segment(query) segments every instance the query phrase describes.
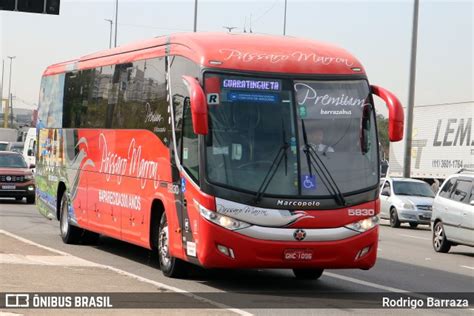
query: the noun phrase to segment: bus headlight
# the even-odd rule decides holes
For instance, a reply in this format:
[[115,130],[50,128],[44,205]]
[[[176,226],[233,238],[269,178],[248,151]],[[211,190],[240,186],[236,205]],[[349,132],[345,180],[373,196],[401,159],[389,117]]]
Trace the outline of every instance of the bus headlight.
[[344,227],[360,232],[364,232],[369,230],[377,226],[379,222],[379,220],[378,216],[372,216],[372,217],[361,220],[347,225]]
[[251,226],[251,225],[245,222],[240,221],[230,217],[219,214],[217,212],[211,211],[207,209],[198,203],[196,201],[196,205],[198,206],[201,216],[210,221],[216,224],[229,230],[236,230],[245,228]]

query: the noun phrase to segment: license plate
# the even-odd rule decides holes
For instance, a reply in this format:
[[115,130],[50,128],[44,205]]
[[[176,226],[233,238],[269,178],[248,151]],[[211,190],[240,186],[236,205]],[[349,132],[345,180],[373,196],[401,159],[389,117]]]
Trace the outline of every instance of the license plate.
[[14,185],[2,185],[2,189],[7,190],[15,190],[16,188],[16,186]]
[[313,251],[308,249],[286,249],[284,252],[284,259],[287,260],[312,260],[313,258]]

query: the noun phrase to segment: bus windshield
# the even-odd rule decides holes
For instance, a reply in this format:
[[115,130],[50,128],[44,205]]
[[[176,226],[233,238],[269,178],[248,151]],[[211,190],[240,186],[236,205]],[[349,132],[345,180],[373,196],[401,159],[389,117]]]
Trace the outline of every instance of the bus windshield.
[[[334,196],[336,186],[339,195],[365,189],[378,183],[378,162],[373,108],[369,103],[369,88],[366,81],[294,81],[282,79],[270,79],[218,74],[206,74],[204,84],[209,106],[209,133],[205,139],[206,172],[208,180],[214,184],[257,194],[284,196]],[[310,152],[304,150],[310,148]]]

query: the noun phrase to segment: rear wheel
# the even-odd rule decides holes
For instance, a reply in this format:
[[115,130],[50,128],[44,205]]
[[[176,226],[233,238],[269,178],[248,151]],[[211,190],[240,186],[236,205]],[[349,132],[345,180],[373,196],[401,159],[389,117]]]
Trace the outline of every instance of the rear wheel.
[[395,208],[391,208],[390,213],[390,226],[394,228],[396,228],[400,227],[400,222],[398,218],[398,214],[396,209]]
[[433,247],[436,252],[440,252],[445,253],[449,252],[452,243],[447,240],[446,236],[442,222],[438,222],[434,227],[433,232]]
[[64,193],[61,200],[60,209],[60,234],[62,239],[64,243],[69,244],[74,244],[78,242],[83,234],[83,230],[75,226],[69,224],[69,213],[68,211],[70,206],[69,201],[65,193]]
[[417,228],[418,227],[418,223],[409,223],[410,227],[413,228]]
[[295,276],[297,279],[306,280],[314,280],[319,278],[322,276],[324,269],[293,269],[293,272]]
[[158,232],[158,253],[160,268],[163,274],[168,277],[177,278],[181,278],[186,276],[186,263],[180,259],[172,257],[169,252],[169,228],[167,222],[166,214],[164,211],[161,217],[160,224]]

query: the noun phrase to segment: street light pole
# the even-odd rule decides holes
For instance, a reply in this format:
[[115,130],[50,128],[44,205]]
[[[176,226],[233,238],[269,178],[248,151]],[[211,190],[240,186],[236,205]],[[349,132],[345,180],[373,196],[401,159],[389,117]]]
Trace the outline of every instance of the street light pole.
[[194,26],[193,31],[196,32],[197,32],[197,12],[198,0],[195,0],[194,13]]
[[413,116],[414,105],[415,91],[416,67],[417,43],[418,26],[418,22],[419,0],[415,0],[414,3],[413,24],[412,37],[410,70],[409,91],[407,110],[406,128],[405,149],[404,162],[403,175],[405,178],[409,178],[411,174],[411,162],[412,140]]
[[[9,103],[11,110],[11,127],[13,127],[13,110],[11,90],[11,86],[12,68],[12,62],[15,57],[16,59],[16,56],[8,56],[6,57],[10,59],[10,63],[9,80],[9,86],[8,93]],[[4,120],[9,119],[6,117],[4,117]]]
[[284,9],[284,18],[283,33],[284,37],[286,34],[286,23],[287,7],[287,0],[285,0]]
[[118,18],[118,0],[116,0],[115,13],[115,36],[114,47],[117,47],[117,34]]
[[103,19],[106,21],[110,23],[110,29],[109,44],[109,50],[112,46],[112,40],[113,24],[113,20],[109,19]]
[[3,91],[4,75],[4,61],[2,58],[2,73],[1,77],[0,94],[0,105],[2,108],[0,110],[3,111]]

